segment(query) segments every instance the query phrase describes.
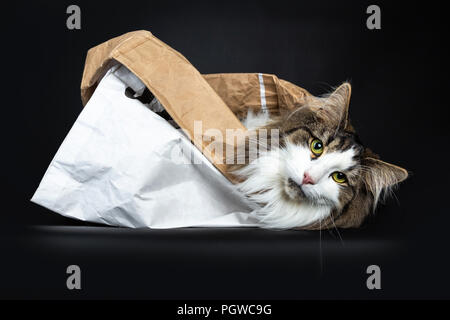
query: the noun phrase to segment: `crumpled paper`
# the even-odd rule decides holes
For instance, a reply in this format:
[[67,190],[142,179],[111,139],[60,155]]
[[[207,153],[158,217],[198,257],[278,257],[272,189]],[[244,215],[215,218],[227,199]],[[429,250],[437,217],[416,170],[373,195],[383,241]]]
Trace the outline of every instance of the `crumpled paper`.
[[53,159],[31,201],[67,217],[115,226],[130,227],[170,228],[199,226],[210,227],[258,226],[257,220],[249,214],[252,209],[243,196],[237,192],[233,186],[205,157],[189,140],[185,135],[137,99],[131,99],[125,95],[126,88],[130,87],[136,92],[142,91],[144,84],[123,66],[115,66],[107,72],[78,118]]

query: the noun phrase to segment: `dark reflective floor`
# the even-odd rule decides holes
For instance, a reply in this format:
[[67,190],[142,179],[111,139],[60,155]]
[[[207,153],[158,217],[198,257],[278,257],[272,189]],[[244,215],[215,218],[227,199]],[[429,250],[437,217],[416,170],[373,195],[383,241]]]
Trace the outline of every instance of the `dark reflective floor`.
[[[59,226],[55,225],[35,226],[9,231],[14,233],[18,242],[6,244],[6,249],[15,250],[10,256],[17,259],[2,262],[4,280],[10,295],[40,298],[177,298],[181,299],[192,298],[312,298],[317,297],[342,298],[377,297],[377,293],[366,289],[366,267],[372,264],[380,265],[383,273],[383,282],[386,286],[383,297],[396,295],[402,281],[398,266],[405,247],[396,239],[377,239],[369,234],[363,235],[357,231],[341,231],[339,236],[336,232],[274,231],[250,228],[216,229],[192,228],[166,230],[128,229],[79,224]],[[79,265],[82,271],[82,290],[78,292],[66,290],[66,267],[73,264]]]

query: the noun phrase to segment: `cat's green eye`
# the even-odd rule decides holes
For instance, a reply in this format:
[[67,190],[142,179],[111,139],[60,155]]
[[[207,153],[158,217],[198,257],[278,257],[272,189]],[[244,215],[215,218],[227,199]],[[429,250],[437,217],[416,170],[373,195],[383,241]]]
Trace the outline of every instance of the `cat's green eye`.
[[341,184],[347,182],[347,179],[345,174],[341,172],[335,172],[331,174],[334,181]]
[[310,146],[311,152],[312,152],[314,156],[318,157],[319,156],[323,153],[324,147],[322,141],[316,138],[312,140]]

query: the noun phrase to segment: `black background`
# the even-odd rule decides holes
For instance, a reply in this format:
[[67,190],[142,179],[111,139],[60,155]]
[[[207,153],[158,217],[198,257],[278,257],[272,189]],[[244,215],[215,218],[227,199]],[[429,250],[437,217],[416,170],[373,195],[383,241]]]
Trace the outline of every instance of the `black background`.
[[[82,12],[82,30],[66,29],[66,8],[71,2],[17,2],[2,7],[2,161],[0,298],[248,298],[449,298],[448,226],[450,221],[448,206],[448,135],[447,100],[448,88],[445,13],[440,2],[399,2],[377,1],[382,13],[382,30],[368,30],[366,8],[372,1],[236,1],[181,2],[131,1],[113,2],[76,1]],[[361,230],[340,230],[341,242],[338,233],[224,229],[133,230],[96,226],[63,218],[29,201],[52,158],[81,111],[79,87],[86,53],[89,48],[126,32],[145,28],[184,55],[201,73],[254,72],[272,73],[307,89],[314,94],[320,94],[348,79],[353,86],[350,116],[363,142],[387,161],[404,167],[412,173],[396,193],[397,199],[387,201]],[[79,264],[83,273],[83,290],[76,292],[67,290],[65,268],[71,264]],[[381,265],[383,290],[367,291],[365,268],[371,264]]]

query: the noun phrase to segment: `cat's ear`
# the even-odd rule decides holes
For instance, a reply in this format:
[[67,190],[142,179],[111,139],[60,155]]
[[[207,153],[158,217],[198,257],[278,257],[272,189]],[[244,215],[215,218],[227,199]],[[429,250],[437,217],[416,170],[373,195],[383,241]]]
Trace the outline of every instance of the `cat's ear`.
[[375,203],[376,204],[382,192],[388,190],[408,177],[408,172],[404,169],[398,166],[381,161],[381,160],[369,157],[367,157],[362,160],[363,170],[363,175],[364,181],[369,192],[371,192],[374,197]]
[[348,111],[350,102],[351,94],[351,86],[349,82],[344,82],[331,93],[326,97],[326,107],[333,115],[333,119],[336,123],[338,128],[346,128],[348,124]]

